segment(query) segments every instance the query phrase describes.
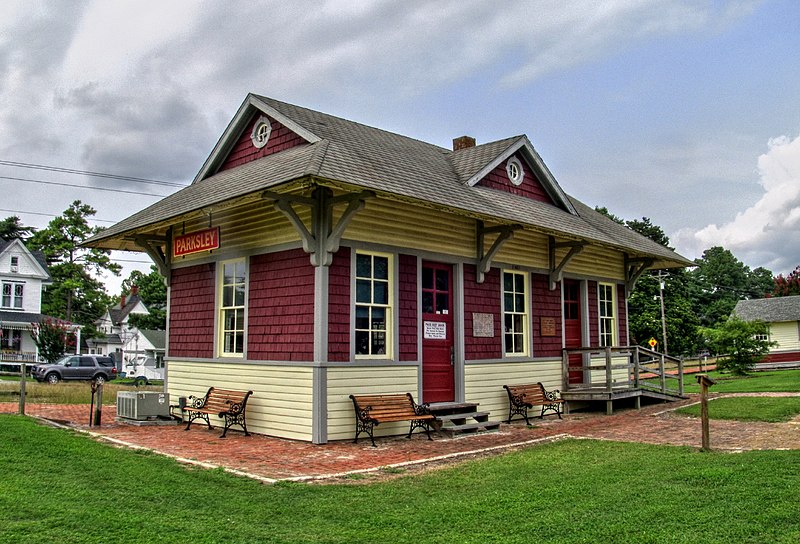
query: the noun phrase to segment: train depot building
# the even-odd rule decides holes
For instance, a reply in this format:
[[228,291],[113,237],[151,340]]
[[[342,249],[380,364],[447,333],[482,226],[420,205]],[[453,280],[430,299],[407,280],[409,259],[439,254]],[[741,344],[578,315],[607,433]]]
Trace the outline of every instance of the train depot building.
[[[354,438],[355,416],[349,395],[411,393],[419,403],[476,403],[494,419],[505,419],[509,409],[504,384],[542,382],[548,390],[593,380],[591,372],[567,372],[561,362],[564,348],[628,346],[627,298],[640,275],[648,270],[692,265],[687,259],[611,220],[564,193],[525,135],[479,145],[470,137],[455,138],[450,149],[250,93],[189,186],[92,237],[87,246],[149,253],[168,283],[167,389],[174,405],[179,397],[200,396],[211,386],[253,392],[247,405],[247,427],[252,432],[319,443]],[[376,429],[378,435],[404,433],[408,424],[386,424]]]

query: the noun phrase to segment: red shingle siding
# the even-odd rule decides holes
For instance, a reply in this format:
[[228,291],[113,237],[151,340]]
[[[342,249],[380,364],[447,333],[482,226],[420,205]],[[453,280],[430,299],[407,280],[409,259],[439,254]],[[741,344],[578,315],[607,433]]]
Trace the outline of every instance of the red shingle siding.
[[764,360],[760,361],[763,363],[771,363],[794,362],[800,362],[800,352],[784,352],[780,353],[771,353],[766,356]]
[[[472,265],[464,265],[464,312],[465,334],[465,360],[496,359],[502,357],[502,318],[501,314],[500,269],[492,268],[485,276],[485,281],[480,284],[476,283],[476,267]],[[473,336],[473,313],[493,314],[494,318],[494,337],[489,338]]]
[[171,274],[169,330],[169,357],[209,358],[213,357],[215,298],[215,264],[205,264],[191,267],[174,269]]
[[249,274],[250,280],[248,305],[248,346],[247,357],[254,360],[313,361],[314,343],[314,313],[315,273],[307,255],[300,249],[251,257]]
[[628,334],[628,325],[626,307],[626,296],[624,284],[617,284],[617,301],[618,309],[619,345],[624,346],[629,345]]
[[305,143],[302,138],[275,120],[271,120],[272,131],[266,146],[260,149],[255,147],[251,140],[251,134],[256,121],[261,117],[257,115],[247,126],[218,171],[223,171],[274,153]]
[[524,178],[522,183],[518,186],[514,185],[508,178],[506,167],[507,160],[503,162],[478,183],[478,185],[522,196],[538,201],[550,204],[554,204],[552,200],[526,163],[518,154],[513,155],[519,159],[524,171]]
[[329,270],[328,335],[328,361],[345,362],[350,360],[350,319],[351,249],[343,246],[335,255]]
[[[533,320],[533,355],[537,357],[560,357],[562,353],[562,312],[561,289],[549,290],[549,276],[538,274],[532,274]],[[555,336],[542,336],[541,321],[543,317],[552,318],[555,322]]]
[[398,306],[399,324],[399,360],[404,361],[416,361],[418,357],[418,310],[417,303],[418,299],[417,276],[417,258],[409,255],[399,255],[399,302]]
[[590,346],[599,346],[599,311],[598,288],[597,282],[593,281],[587,281],[588,297],[589,330],[590,336]]

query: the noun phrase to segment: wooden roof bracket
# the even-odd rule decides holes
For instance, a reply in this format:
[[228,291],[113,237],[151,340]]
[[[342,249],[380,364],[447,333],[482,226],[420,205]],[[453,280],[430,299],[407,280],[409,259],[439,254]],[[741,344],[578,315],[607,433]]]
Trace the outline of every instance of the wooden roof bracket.
[[655,259],[651,258],[630,258],[627,253],[624,256],[624,263],[626,279],[626,292],[629,297],[632,292],[636,283],[642,274],[655,263]]
[[[587,244],[586,242],[578,242],[574,241],[564,242],[556,242],[554,236],[548,236],[548,243],[549,267],[549,290],[556,290],[558,282],[562,281],[564,268],[576,256],[581,253]],[[570,248],[569,252],[564,256],[560,263],[556,264],[556,250],[562,248]]]
[[[324,187],[317,187],[310,198],[294,195],[281,194],[270,191],[264,191],[261,196],[275,200],[274,208],[283,213],[294,227],[300,236],[304,251],[310,255],[311,264],[316,267],[321,266],[329,266],[332,262],[333,256],[339,249],[342,237],[350,221],[365,205],[366,199],[374,197],[374,193],[370,191],[364,191],[333,197],[331,189]],[[310,231],[300,218],[294,207],[295,204],[311,207],[312,224]],[[333,224],[333,207],[342,203],[349,204],[335,226]]]
[[169,286],[171,281],[171,256],[172,234],[172,229],[170,226],[165,236],[149,236],[139,235],[134,238],[135,243],[143,249],[153,261],[158,270],[161,275],[166,286]]
[[[489,272],[495,255],[500,249],[504,243],[513,237],[514,231],[521,229],[522,225],[504,225],[493,227],[484,227],[484,223],[478,219],[476,232],[477,238],[476,242],[477,250],[477,264],[476,279],[477,283],[483,283],[485,279],[485,274]],[[485,235],[495,233],[499,234],[488,251],[484,253]]]

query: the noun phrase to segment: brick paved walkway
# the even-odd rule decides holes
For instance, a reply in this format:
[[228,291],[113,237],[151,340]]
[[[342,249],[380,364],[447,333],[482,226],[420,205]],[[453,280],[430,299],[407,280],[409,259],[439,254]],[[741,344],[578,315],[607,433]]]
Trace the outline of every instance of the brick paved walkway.
[[[115,422],[115,406],[106,406],[103,410],[103,426],[89,428],[89,405],[27,405],[26,414],[49,420],[118,444],[150,449],[182,460],[208,466],[218,466],[266,481],[281,479],[314,479],[359,472],[378,473],[387,467],[427,466],[517,448],[566,437],[587,438],[699,447],[702,438],[699,420],[673,414],[674,408],[698,401],[694,398],[678,403],[650,405],[641,410],[623,409],[610,416],[594,413],[575,412],[560,420],[550,417],[529,428],[523,424],[502,425],[500,431],[452,438],[437,437],[430,442],[423,435],[415,435],[409,440],[403,437],[378,439],[378,448],[371,447],[368,440],[358,442],[341,441],[318,445],[258,435],[245,436],[234,430],[223,440],[218,429],[210,431],[199,425],[186,433],[181,426],[136,426]],[[800,449],[800,417],[788,423],[750,423],[714,420],[710,423],[712,449],[724,451],[737,451],[759,449]],[[0,403],[0,413],[16,413],[16,403]]]

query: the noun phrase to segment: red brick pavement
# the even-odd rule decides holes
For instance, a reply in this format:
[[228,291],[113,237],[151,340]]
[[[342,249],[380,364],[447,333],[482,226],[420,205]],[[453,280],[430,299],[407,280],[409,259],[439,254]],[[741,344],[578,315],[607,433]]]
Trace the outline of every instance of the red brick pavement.
[[[259,435],[244,436],[241,432],[231,431],[225,439],[219,439],[219,429],[210,430],[200,425],[187,432],[180,426],[136,426],[115,421],[115,406],[106,406],[103,410],[103,425],[89,428],[89,405],[27,405],[26,414],[55,422],[118,444],[149,449],[189,462],[221,467],[267,481],[281,479],[312,479],[359,472],[381,473],[381,468],[403,466],[426,466],[493,453],[565,437],[587,438],[699,447],[702,438],[699,420],[673,414],[676,407],[696,402],[695,398],[678,403],[651,405],[640,410],[628,409],[618,410],[611,416],[595,413],[574,412],[560,420],[549,417],[543,421],[537,420],[530,429],[523,424],[502,425],[500,431],[451,438],[435,437],[433,441],[426,440],[424,434],[416,434],[410,439],[399,437],[377,439],[378,448],[371,447],[368,439],[355,444],[350,441],[340,441],[319,445]],[[800,449],[800,419],[787,423],[751,423],[711,420],[711,445],[714,450],[735,451],[758,449]],[[12,403],[0,403],[0,413],[16,413],[17,405]]]

